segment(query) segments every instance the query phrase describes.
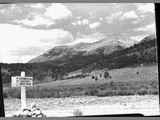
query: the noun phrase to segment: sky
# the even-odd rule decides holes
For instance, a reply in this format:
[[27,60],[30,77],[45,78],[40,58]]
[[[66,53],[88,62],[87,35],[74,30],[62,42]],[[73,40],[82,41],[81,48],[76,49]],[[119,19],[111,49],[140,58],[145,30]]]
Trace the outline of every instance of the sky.
[[155,20],[154,3],[90,3],[31,3],[18,3],[16,4],[0,4],[0,33],[1,37],[0,42],[0,62],[7,63],[25,63],[31,59],[56,46],[73,45],[78,43],[85,42],[91,43],[103,39],[114,39],[122,41],[129,45],[141,40],[146,36],[155,33]]

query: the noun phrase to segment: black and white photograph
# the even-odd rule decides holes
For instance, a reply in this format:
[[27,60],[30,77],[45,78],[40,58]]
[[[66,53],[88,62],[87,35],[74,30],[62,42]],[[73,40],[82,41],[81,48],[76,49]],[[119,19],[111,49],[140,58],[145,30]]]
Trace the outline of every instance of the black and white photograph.
[[69,117],[78,116],[101,115],[128,114],[141,114],[147,116],[160,114],[159,107],[158,65],[157,50],[157,45],[155,13],[155,7],[154,3],[12,3],[8,4],[0,4],[0,61],[2,82],[5,117],[17,117],[21,118],[32,117]]

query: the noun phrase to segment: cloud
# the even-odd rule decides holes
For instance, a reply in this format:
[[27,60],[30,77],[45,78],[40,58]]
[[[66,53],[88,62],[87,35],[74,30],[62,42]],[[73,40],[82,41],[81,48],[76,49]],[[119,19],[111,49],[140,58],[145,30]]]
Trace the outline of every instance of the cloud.
[[130,39],[136,42],[140,41],[147,35],[140,35],[136,36],[130,36]]
[[57,22],[65,20],[71,17],[72,16],[72,12],[65,6],[63,4],[57,3],[48,4],[38,3],[33,3],[31,4],[18,4],[4,5],[0,5],[0,23],[5,23],[20,24],[25,26],[30,27],[36,28],[36,26],[44,26],[44,28],[47,26],[51,26]]
[[89,20],[84,18],[82,19],[80,21],[80,19],[76,21],[72,22],[72,25],[76,26],[77,25],[81,26],[82,25],[88,25],[89,24]]
[[105,17],[105,19],[106,19],[108,24],[110,24],[114,22],[114,20],[120,19],[118,18],[122,15],[122,11],[120,11],[118,12],[113,13],[110,15]]
[[75,26],[78,24],[75,22],[70,23]]
[[97,32],[95,33],[94,33],[86,35],[82,34],[84,35],[79,35],[79,37],[78,37],[72,42],[67,45],[71,45],[83,42],[90,43],[98,41],[104,39],[106,37],[103,33]]
[[105,19],[102,17],[100,17],[99,20],[102,21]]
[[81,16],[77,16],[76,19],[81,19],[83,17]]
[[49,17],[54,20],[64,19],[72,16],[72,13],[67,7],[60,3],[52,3],[54,4],[50,4],[52,5],[47,8],[45,13],[43,14],[48,17]]
[[45,7],[44,4],[40,3],[35,3],[37,4],[30,4],[30,7],[35,8],[40,8],[38,9],[43,8]]
[[78,20],[77,23],[77,25],[82,25],[82,21],[80,20]]
[[135,31],[141,31],[151,34],[155,33],[156,30],[155,23],[154,23],[147,25],[143,27],[136,28]]
[[89,24],[89,27],[92,29],[94,29],[100,26],[102,24],[99,22],[96,22]]
[[40,41],[45,43],[59,45],[63,45],[67,44],[71,42],[73,42],[74,39],[71,33],[67,31],[57,30],[55,31],[54,32],[54,36],[53,34],[52,38],[45,39],[41,39]]
[[87,19],[83,19],[82,22],[83,25],[88,25],[89,24],[89,20]]
[[15,20],[21,20],[25,19],[29,17],[31,17],[35,15],[43,14],[43,13],[45,10],[45,4],[43,7],[39,8],[32,7],[33,5],[37,5],[35,4],[3,4],[5,5],[1,4],[0,7],[0,15],[1,17],[0,22],[2,22],[2,21],[6,23],[14,23]]
[[39,15],[40,16],[36,15],[38,16],[35,16],[31,19],[26,18],[28,19],[19,20],[15,20],[16,23],[21,24],[32,27],[36,26],[41,25],[49,26],[54,24],[56,23],[52,20]]
[[138,17],[138,16],[135,11],[131,11],[124,13],[120,18],[121,20],[130,19],[137,19]]
[[44,52],[43,48],[34,46],[31,46],[27,47],[21,48],[11,51],[11,54],[14,56],[24,56],[22,57],[27,56],[34,56],[42,52]]
[[137,10],[142,13],[148,13],[149,12],[154,13],[154,3],[147,3],[143,4],[137,4]]
[[[5,61],[14,62],[19,59],[18,58],[18,57],[22,57],[23,58],[22,54],[20,53],[25,53],[27,49],[30,50],[31,47],[36,48],[37,51],[36,52],[35,56],[37,56],[42,52],[44,52],[49,49],[52,48],[58,44],[62,44],[63,42],[72,40],[72,37],[70,33],[69,32],[62,29],[43,30],[33,29],[25,28],[17,25],[5,24],[0,24],[0,28],[1,38],[3,39],[0,39],[1,45],[0,43],[1,58],[2,58],[1,60],[5,62]],[[26,59],[24,62],[28,61],[30,59]],[[33,57],[33,54],[29,55],[32,57]],[[47,40],[45,41],[41,42],[43,41],[41,40]],[[31,58],[29,56],[27,58]],[[27,52],[31,53],[29,51]],[[20,55],[22,56],[18,56],[18,55]],[[38,49],[39,47],[39,51]],[[14,50],[14,54],[13,52]],[[24,49],[26,50],[23,50]]]

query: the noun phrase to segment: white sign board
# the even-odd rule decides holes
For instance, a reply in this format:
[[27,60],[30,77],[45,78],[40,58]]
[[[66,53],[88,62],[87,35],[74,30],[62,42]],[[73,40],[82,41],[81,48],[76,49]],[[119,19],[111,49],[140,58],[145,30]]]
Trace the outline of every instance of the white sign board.
[[12,77],[11,78],[11,83],[12,87],[18,87],[25,86],[26,87],[33,86],[33,77],[24,77],[18,76],[14,76]]
[[14,87],[21,87],[21,109],[23,110],[26,106],[26,87],[33,86],[33,77],[25,77],[25,73],[23,70],[21,73],[21,76],[12,76],[11,79],[11,86]]

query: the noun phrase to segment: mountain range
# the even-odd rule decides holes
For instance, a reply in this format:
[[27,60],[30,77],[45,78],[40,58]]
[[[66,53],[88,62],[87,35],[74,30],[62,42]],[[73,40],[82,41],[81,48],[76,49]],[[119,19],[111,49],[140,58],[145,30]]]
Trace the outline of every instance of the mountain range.
[[2,75],[5,83],[11,82],[10,81],[10,76],[13,75],[19,75],[21,71],[25,71],[28,76],[34,76],[35,80],[38,81],[46,81],[46,79],[51,78],[51,80],[58,80],[57,76],[61,77],[58,79],[62,79],[65,74],[79,70],[87,71],[91,71],[95,69],[105,69],[103,68],[113,69],[122,68],[132,66],[138,66],[142,64],[145,65],[153,64],[157,64],[157,48],[156,39],[155,35],[150,35],[148,36],[147,36],[139,42],[135,44],[128,47],[122,42],[118,41],[111,41],[113,40],[108,41],[104,39],[96,42],[94,43],[80,43],[75,45],[67,46],[59,46],[49,50],[43,54],[31,60],[27,63],[18,63],[8,64],[2,63],[0,64],[2,68]]
[[110,40],[106,39],[103,39],[92,43],[88,43],[82,42],[74,45],[58,46],[51,49],[47,51],[41,55],[34,58],[29,61],[29,63],[35,63],[51,61],[63,61],[67,59],[72,58],[76,55],[80,55],[85,56],[99,54],[107,55],[115,51],[125,49],[123,48],[127,48],[127,45],[123,42],[119,40],[111,39]]

